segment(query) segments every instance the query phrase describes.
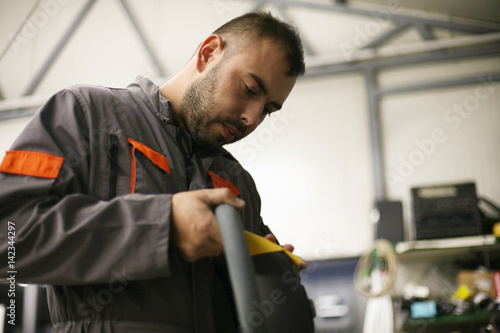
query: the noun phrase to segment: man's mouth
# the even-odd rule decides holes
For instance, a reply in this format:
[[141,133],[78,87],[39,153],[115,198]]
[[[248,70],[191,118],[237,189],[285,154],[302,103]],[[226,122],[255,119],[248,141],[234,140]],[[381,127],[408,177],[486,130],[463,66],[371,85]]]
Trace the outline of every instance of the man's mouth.
[[239,131],[231,127],[229,127],[223,123],[222,125],[223,127],[224,132],[224,136],[226,140],[227,143],[229,143],[240,136],[240,135]]

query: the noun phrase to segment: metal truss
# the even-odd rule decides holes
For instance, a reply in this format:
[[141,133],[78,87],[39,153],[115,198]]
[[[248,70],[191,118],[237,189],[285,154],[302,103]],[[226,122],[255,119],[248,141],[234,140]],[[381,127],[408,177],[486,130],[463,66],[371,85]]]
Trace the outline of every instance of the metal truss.
[[[249,0],[252,4],[251,12],[271,5],[285,21],[291,21],[288,9],[303,8],[327,12],[355,15],[375,19],[380,19],[393,22],[393,28],[380,34],[354,51],[351,57],[317,55],[307,38],[303,38],[304,49],[307,57],[307,69],[305,79],[351,72],[365,73],[371,134],[371,143],[373,154],[373,164],[376,200],[383,200],[387,197],[384,172],[382,135],[381,130],[379,103],[382,96],[396,93],[471,84],[477,81],[477,76],[457,80],[419,84],[387,89],[380,89],[377,78],[379,72],[385,69],[416,64],[496,55],[500,55],[500,24],[457,20],[450,21],[441,17],[430,17],[414,11],[407,11],[397,6],[398,0],[387,6],[354,6],[345,1],[336,1],[326,4],[304,1],[282,0]],[[94,4],[97,0],[88,0],[46,60],[25,91],[24,96],[30,96],[39,85]],[[121,5],[156,70],[158,77],[165,77],[166,71],[153,50],[126,0],[118,0]],[[422,38],[422,42],[415,46],[398,46],[397,49],[387,46],[391,39],[409,30],[414,28]],[[32,115],[35,109],[27,107],[7,108],[0,102],[0,120]],[[435,28],[446,29],[471,34],[472,37],[459,37],[449,40],[438,40],[431,30]],[[499,73],[492,73],[491,77],[492,81],[500,81]]]
[[[409,14],[401,10],[395,11],[388,7],[373,9],[354,7],[344,2],[337,1],[330,4],[321,4],[303,1],[275,0],[270,0],[265,2],[276,6],[281,14],[285,8],[298,7],[390,20],[395,26],[378,36],[354,52],[352,58],[340,57],[316,56],[311,48],[307,48],[309,59],[305,79],[351,72],[360,72],[365,74],[368,103],[373,168],[375,187],[375,200],[387,200],[382,133],[380,115],[380,99],[385,95],[405,92],[474,84],[480,82],[480,76],[475,76],[452,80],[396,87],[382,90],[378,85],[378,72],[388,68],[401,67],[415,64],[491,56],[500,54],[500,25],[488,24],[477,22],[463,21],[459,22],[427,17],[415,13]],[[394,37],[412,28],[416,29],[422,39],[422,43],[416,47],[410,48],[406,54],[395,52],[381,52],[383,49],[377,49]],[[437,40],[432,31],[433,27],[472,34],[475,36],[461,38],[445,41]],[[500,73],[489,73],[488,82],[500,81]]]
[[[329,4],[322,4],[304,1],[278,0],[252,0],[253,4],[251,11],[255,11],[267,5],[274,6],[281,17],[287,21],[291,21],[287,9],[292,8],[304,8],[376,18],[393,21],[394,27],[378,36],[359,49],[351,59],[318,56],[307,39],[303,37],[303,45],[309,64],[304,79],[354,72],[365,73],[368,104],[373,169],[375,186],[375,200],[387,200],[383,152],[383,145],[380,114],[380,99],[385,95],[405,92],[474,84],[479,83],[481,79],[478,75],[459,79],[381,89],[378,85],[377,74],[384,69],[417,64],[496,55],[500,55],[500,25],[487,24],[480,22],[452,21],[427,17],[413,13],[405,13],[403,9],[395,12],[388,8],[365,8],[350,6],[348,2],[336,1]],[[23,94],[28,97],[33,94],[60,54],[90,11],[97,0],[88,0],[47,58]],[[382,57],[379,48],[396,36],[412,28],[417,30],[423,41],[418,50],[404,54],[394,54]],[[118,0],[140,40],[156,70],[158,77],[164,76],[166,71],[147,39],[126,0]],[[0,89],[0,121],[12,118],[32,116],[40,104],[28,98],[24,101],[20,100],[11,107],[8,102],[2,102],[3,96]],[[464,45],[454,42],[450,45],[440,42],[431,44],[437,40],[432,32],[433,28],[449,29],[484,37],[474,41],[469,41]],[[500,72],[489,73],[488,82],[500,81]],[[26,298],[36,297],[37,288],[26,290]],[[27,327],[26,332],[34,332],[35,330],[27,319],[22,319]],[[27,312],[34,310],[33,305]]]
[[[36,89],[56,60],[59,55],[89,12],[93,5],[95,4],[96,0],[88,0],[56,46],[52,52],[48,57],[24,93],[23,96],[31,95]],[[165,73],[164,69],[142,31],[136,19],[125,0],[119,0],[131,24],[134,28],[143,45],[145,51],[146,51],[155,67],[158,75],[161,75]]]
[[25,96],[31,95],[36,89],[56,60],[83,20],[87,15],[96,0],[88,0],[72,23],[46,60],[38,72],[35,76],[30,84],[23,94]]

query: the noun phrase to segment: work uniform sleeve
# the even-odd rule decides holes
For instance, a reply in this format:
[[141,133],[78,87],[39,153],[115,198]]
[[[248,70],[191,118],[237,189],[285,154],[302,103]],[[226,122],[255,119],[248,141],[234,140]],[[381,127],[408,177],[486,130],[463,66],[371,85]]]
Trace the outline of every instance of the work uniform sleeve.
[[89,135],[91,131],[88,113],[73,92],[66,90],[53,96],[32,119],[4,158],[0,170],[0,278],[8,277],[8,271],[16,271],[16,282],[60,285],[99,283],[113,280],[113,272],[122,272],[136,280],[160,277],[169,275],[168,260],[168,246],[171,210],[171,194],[132,194],[119,196],[109,201],[89,194],[89,188],[99,175],[91,168],[94,145],[90,144]]

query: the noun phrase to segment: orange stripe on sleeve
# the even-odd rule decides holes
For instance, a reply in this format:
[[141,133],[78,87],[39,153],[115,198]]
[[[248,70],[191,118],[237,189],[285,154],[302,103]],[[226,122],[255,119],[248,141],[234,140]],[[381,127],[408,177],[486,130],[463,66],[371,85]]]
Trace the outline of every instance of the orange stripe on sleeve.
[[135,148],[133,145],[131,148],[131,188],[130,192],[133,194],[135,191],[136,174],[136,170],[135,153],[134,155]]
[[128,138],[128,142],[136,149],[138,150],[142,153],[152,162],[161,169],[170,174],[168,161],[167,161],[166,157],[155,151],[143,144],[132,139]]
[[8,173],[36,177],[53,179],[57,178],[64,159],[64,158],[46,153],[29,151],[13,150],[15,151],[7,151],[5,156],[0,166],[0,171]]
[[229,181],[221,177],[213,172],[209,170],[208,173],[211,176],[213,185],[214,185],[214,188],[229,188],[235,196],[238,196],[240,193],[238,189]]

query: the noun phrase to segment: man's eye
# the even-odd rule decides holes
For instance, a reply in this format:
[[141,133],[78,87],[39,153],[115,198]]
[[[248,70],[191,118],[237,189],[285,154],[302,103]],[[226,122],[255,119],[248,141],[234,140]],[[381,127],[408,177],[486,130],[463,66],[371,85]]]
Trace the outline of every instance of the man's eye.
[[274,111],[274,110],[266,108],[264,109],[264,113],[268,115],[268,116],[272,116],[271,115]]
[[245,84],[245,88],[247,93],[248,94],[252,96],[255,96],[255,92],[251,89],[250,88],[249,86]]

